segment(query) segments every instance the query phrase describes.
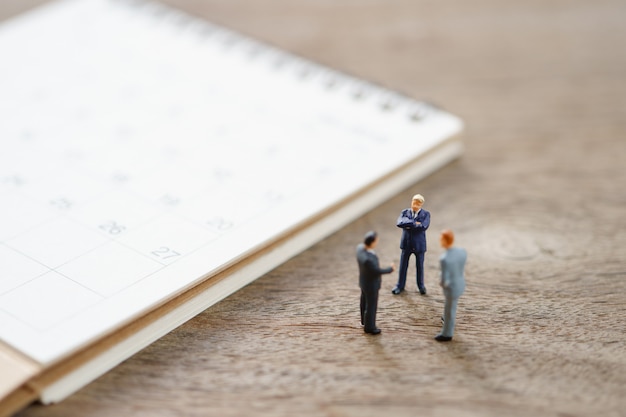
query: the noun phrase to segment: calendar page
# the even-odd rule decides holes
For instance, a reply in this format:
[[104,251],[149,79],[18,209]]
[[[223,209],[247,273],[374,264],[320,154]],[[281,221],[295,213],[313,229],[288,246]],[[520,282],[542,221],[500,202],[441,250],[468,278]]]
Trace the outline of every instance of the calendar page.
[[50,364],[174,297],[219,269],[239,261],[291,229],[426,152],[461,129],[461,121],[447,113],[298,58],[157,4],[106,0],[69,0],[56,2],[0,25],[0,310],[0,339],[43,364]]

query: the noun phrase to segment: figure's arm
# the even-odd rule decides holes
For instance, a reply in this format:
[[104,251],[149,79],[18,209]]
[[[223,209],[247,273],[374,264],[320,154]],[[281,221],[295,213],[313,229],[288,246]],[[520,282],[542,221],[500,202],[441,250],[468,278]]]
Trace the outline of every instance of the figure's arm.
[[397,227],[405,229],[411,229],[416,227],[416,223],[415,223],[414,219],[413,219],[407,215],[406,216],[407,211],[403,211],[400,215],[397,220]]
[[368,259],[368,260],[365,265],[369,270],[373,271],[378,274],[388,274],[392,272],[393,272],[394,268],[395,267],[391,266],[387,268],[380,268],[378,261],[374,259]]
[[450,286],[450,282],[449,273],[446,267],[444,259],[441,259],[440,262],[441,275],[440,282],[440,286],[445,289],[449,287]]
[[425,211],[424,212],[424,216],[422,220],[421,218],[421,222],[417,222],[415,226],[416,229],[424,231],[428,229],[430,222],[430,213]]
[[394,271],[394,267],[392,266],[389,267],[380,269],[382,275],[383,274],[388,274]]

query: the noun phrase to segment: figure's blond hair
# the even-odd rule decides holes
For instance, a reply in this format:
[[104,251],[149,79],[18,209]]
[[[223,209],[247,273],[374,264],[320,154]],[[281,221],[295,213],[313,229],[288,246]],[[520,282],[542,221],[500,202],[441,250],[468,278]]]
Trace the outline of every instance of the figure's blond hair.
[[417,194],[413,196],[412,200],[417,200],[421,202],[423,204],[425,201],[424,197],[420,194]]

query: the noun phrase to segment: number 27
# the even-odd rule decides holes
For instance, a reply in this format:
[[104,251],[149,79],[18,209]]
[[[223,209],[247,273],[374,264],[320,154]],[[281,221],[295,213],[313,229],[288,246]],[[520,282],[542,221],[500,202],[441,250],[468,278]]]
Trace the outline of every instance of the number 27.
[[151,254],[163,260],[175,257],[181,255],[181,253],[175,251],[167,247],[160,247],[160,248],[151,252]]

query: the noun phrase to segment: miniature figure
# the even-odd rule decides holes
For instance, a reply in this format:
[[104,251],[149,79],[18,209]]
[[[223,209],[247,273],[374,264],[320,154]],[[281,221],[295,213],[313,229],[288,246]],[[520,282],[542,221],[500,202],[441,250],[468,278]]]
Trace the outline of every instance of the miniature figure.
[[443,327],[441,331],[435,338],[436,341],[444,342],[452,340],[454,330],[456,313],[459,298],[465,290],[464,267],[466,262],[467,254],[464,248],[453,247],[454,241],[454,235],[451,230],[447,229],[440,234],[440,244],[445,250],[440,259],[441,275],[440,282],[445,296],[444,315],[442,318],[443,322]]
[[378,237],[375,231],[369,231],[364,238],[364,242],[357,246],[357,259],[359,267],[359,283],[361,290],[360,310],[361,314],[361,324],[364,328],[365,333],[376,335],[381,333],[381,330],[376,327],[376,316],[379,290],[381,286],[381,275],[393,272],[395,268],[393,264],[387,268],[380,268],[378,258],[374,250],[378,243]]
[[428,228],[430,223],[430,213],[422,208],[425,200],[421,194],[417,194],[412,198],[411,207],[402,211],[397,221],[397,227],[402,228],[401,245],[400,243],[401,253],[398,281],[392,292],[395,296],[404,291],[409,260],[411,254],[414,254],[416,258],[416,277],[418,289],[421,295],[426,295],[426,288],[424,284],[424,255],[426,251],[426,237],[425,232]]

